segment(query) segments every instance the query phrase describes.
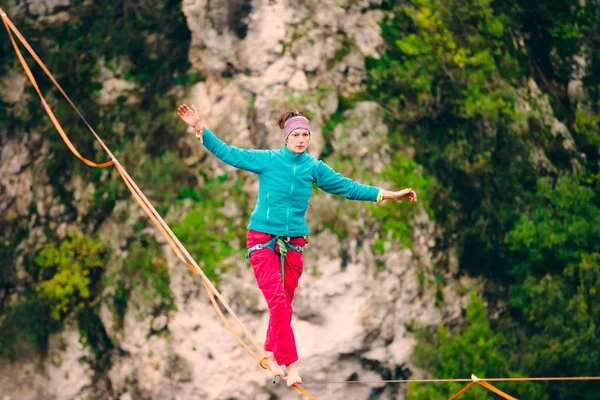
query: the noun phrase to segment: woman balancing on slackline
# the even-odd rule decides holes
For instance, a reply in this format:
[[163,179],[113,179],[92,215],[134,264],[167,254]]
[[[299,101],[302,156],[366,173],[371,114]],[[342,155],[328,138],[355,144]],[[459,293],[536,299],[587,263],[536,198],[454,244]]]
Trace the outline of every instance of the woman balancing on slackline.
[[[247,242],[248,254],[258,285],[269,307],[270,317],[264,349],[267,353],[269,366],[274,375],[286,379],[288,387],[301,382],[296,363],[298,359],[294,335],[291,326],[293,297],[303,270],[302,250],[309,232],[305,217],[314,182],[321,190],[353,200],[380,202],[386,199],[417,201],[417,194],[411,188],[393,192],[357,183],[337,173],[322,161],[316,160],[306,152],[310,139],[311,130],[309,121],[302,112],[294,111],[281,113],[278,124],[283,131],[283,148],[275,150],[247,150],[229,146],[216,137],[212,132],[204,127],[196,110],[184,104],[178,108],[178,116],[196,130],[198,136],[209,151],[225,163],[257,174],[259,181],[258,198],[248,226]],[[287,379],[282,368],[286,365]]]

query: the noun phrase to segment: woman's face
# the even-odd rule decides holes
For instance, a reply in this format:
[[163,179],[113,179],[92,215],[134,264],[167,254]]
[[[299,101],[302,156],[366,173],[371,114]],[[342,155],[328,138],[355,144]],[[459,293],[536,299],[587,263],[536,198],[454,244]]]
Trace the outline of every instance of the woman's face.
[[304,152],[307,148],[310,140],[310,133],[305,129],[297,129],[292,132],[288,137],[287,142],[287,146],[289,150],[295,153],[300,153]]

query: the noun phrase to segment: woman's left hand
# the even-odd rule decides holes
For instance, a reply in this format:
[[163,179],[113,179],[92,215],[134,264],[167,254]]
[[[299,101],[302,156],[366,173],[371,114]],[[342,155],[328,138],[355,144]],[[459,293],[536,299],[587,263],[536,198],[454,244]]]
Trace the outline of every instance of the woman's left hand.
[[415,191],[409,188],[398,191],[394,192],[388,191],[383,191],[383,197],[385,201],[385,199],[402,201],[403,200],[407,200],[411,202],[417,202],[417,195]]

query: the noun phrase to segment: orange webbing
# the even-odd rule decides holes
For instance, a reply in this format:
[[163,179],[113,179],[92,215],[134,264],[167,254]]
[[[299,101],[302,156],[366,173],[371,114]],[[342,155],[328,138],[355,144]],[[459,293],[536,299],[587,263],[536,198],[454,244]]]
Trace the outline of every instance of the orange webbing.
[[511,396],[492,385],[485,381],[477,379],[470,383],[453,396],[448,399],[452,400],[464,393],[476,384],[480,384],[489,390],[508,400],[519,400],[516,398]]
[[[239,343],[260,363],[262,350],[255,340],[224,299],[174,234],[121,164],[117,160],[93,129],[31,47],[0,7],[0,13],[16,53],[22,66],[40,98],[45,109],[63,140],[74,155],[87,165],[93,167],[105,167],[114,165],[135,199],[157,227],[177,256],[184,263],[195,273],[201,276],[204,285],[215,309],[226,326]],[[92,132],[103,148],[113,160],[100,164],[95,163],[81,156],[66,134],[44,98],[34,77],[14,39],[11,29],[47,75]],[[239,336],[233,329],[221,311],[215,299],[215,295],[237,322],[258,352],[253,351]],[[298,386],[294,385],[296,390],[314,400],[319,400]]]
[[475,385],[475,382],[471,382],[457,393],[451,397],[450,396],[449,400],[453,400],[468,390],[473,386]]
[[518,399],[507,394],[494,386],[483,380],[480,380],[476,382],[485,387],[489,390],[508,400],[518,400]]
[[110,161],[100,164],[95,163],[83,157],[77,150],[68,138],[46,101],[39,88],[34,78],[32,73],[18,47],[12,35],[9,25],[10,22],[7,16],[2,18],[13,46],[20,62],[41,100],[43,105],[51,120],[57,130],[66,144],[76,157],[77,157],[87,165],[91,167],[99,167],[103,168],[111,165],[115,162]]
[[[11,31],[12,30],[24,46],[49,78],[80,117],[108,154],[114,159],[113,155],[108,148],[103,142],[95,131],[69,97],[48,69],[16,27],[8,17],[4,17],[3,20],[9,34],[12,38]],[[15,47],[18,56],[21,52]],[[27,69],[25,63],[24,68]],[[66,139],[64,135],[62,139]],[[35,82],[32,79],[32,84]],[[15,45],[13,39],[13,46]],[[72,151],[74,149],[70,147]]]
[[[222,297],[214,286],[195,262],[164,221],[149,202],[118,161],[114,164],[127,186],[140,205],[159,229],[180,260],[185,263],[191,271],[201,276],[203,283],[213,306],[219,316],[225,325],[237,341],[263,366],[261,362],[262,357],[250,348],[239,336],[231,326],[217,304],[215,298],[215,293],[219,299],[228,311],[236,320],[249,338],[260,354],[262,350],[255,340]],[[314,400],[318,399],[295,384],[294,388],[301,393]],[[187,255],[192,264],[189,263],[183,255],[182,251]]]
[[247,345],[232,328],[220,309],[210,288],[207,282],[203,277],[202,281],[208,294],[211,301],[220,318],[236,339],[240,343],[259,363],[263,369],[262,359],[267,356],[261,356],[255,352],[250,348]]
[[[140,205],[159,229],[182,262],[184,262],[188,267],[193,272],[201,276],[205,285],[210,291],[216,295],[223,304],[227,310],[234,318],[242,328],[258,352],[262,354],[262,349],[247,330],[209,279],[208,279],[192,257],[174,234],[136,184],[118,161],[115,165],[126,184]],[[220,308],[216,307],[216,311],[220,312]]]

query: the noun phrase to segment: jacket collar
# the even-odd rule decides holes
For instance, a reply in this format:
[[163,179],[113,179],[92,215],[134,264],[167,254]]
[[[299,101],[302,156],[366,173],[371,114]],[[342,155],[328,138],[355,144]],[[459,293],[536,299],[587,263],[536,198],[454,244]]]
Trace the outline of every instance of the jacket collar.
[[282,152],[285,158],[290,161],[298,161],[302,159],[306,154],[306,149],[304,152],[300,153],[296,153],[289,150],[285,144],[282,150]]

